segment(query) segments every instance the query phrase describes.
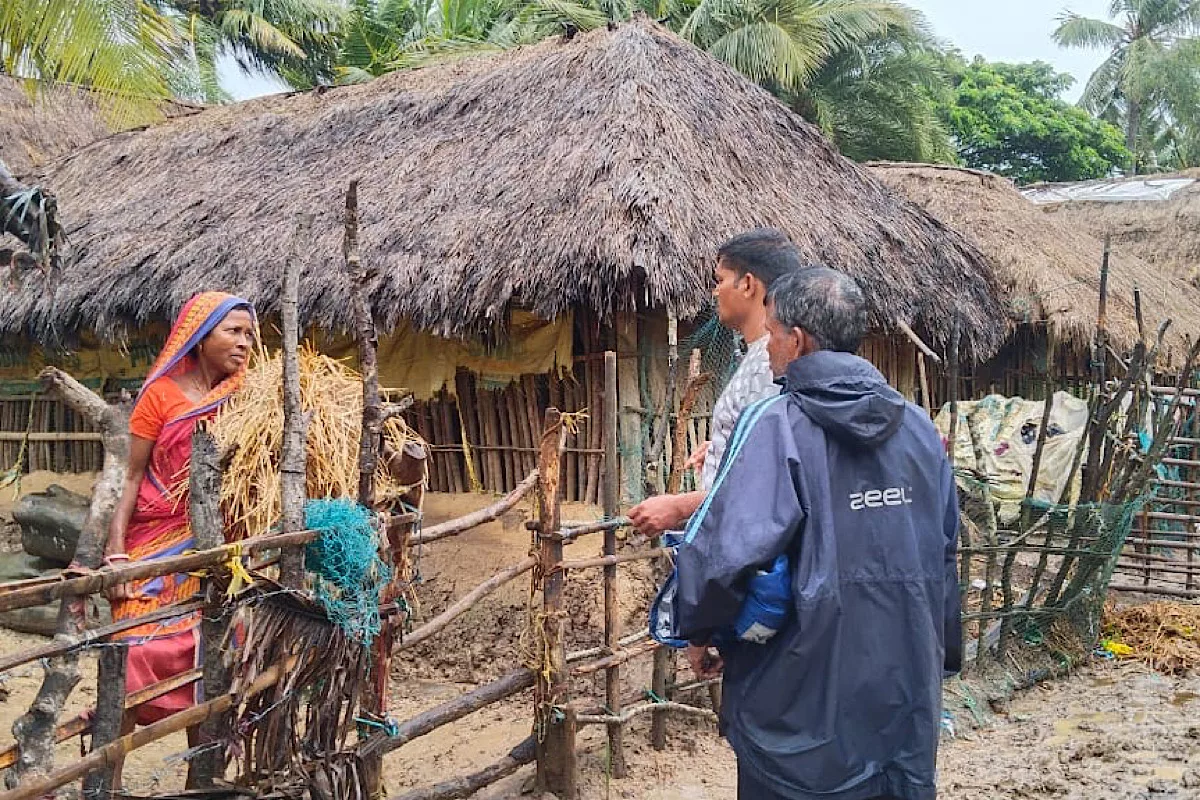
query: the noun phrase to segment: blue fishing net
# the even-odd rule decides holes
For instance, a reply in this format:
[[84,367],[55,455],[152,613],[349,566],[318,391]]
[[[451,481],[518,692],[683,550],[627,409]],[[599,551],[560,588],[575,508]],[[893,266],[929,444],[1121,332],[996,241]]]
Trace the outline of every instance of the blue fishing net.
[[379,605],[381,593],[392,577],[391,569],[379,556],[379,534],[367,509],[349,499],[308,500],[305,507],[305,523],[307,528],[322,531],[322,535],[306,546],[306,569],[315,574],[314,597],[324,609],[330,621],[339,626],[348,636],[369,648],[380,631]]

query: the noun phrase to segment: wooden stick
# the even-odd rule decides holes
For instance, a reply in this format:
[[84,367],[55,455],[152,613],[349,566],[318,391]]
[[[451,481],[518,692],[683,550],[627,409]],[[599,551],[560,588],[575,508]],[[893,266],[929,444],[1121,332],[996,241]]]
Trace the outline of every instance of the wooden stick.
[[[196,668],[124,696],[124,709],[129,710],[173,691],[182,686],[194,683],[202,678],[202,669]],[[75,736],[86,734],[91,730],[93,709],[89,709],[56,728],[55,737],[56,745]],[[6,769],[17,761],[17,745],[12,745],[0,750],[0,769]]]
[[642,703],[632,707],[620,714],[592,715],[578,715],[577,720],[579,725],[593,724],[624,725],[640,714],[648,712],[659,714],[670,712],[699,717],[714,722],[719,722],[718,714],[710,710],[672,701]]
[[538,562],[538,556],[530,556],[522,561],[497,573],[457,601],[429,622],[405,636],[395,648],[396,652],[415,646],[444,629],[455,619],[460,616],[498,588],[532,569]]
[[[210,716],[233,709],[234,698],[228,694],[210,701],[197,705],[135,731],[48,775],[28,780],[0,794],[0,800],[33,800],[51,792],[57,788],[78,779],[93,770],[112,765],[132,751],[177,732],[201,723]],[[239,699],[247,699],[255,696],[279,681],[297,660],[294,656],[281,670],[280,665],[272,666],[262,673]]]
[[[619,512],[619,476],[616,467],[619,449],[618,436],[618,415],[615,400],[617,393],[617,361],[615,351],[606,351],[604,361],[604,437],[605,461],[603,493],[603,512],[606,519],[613,519]],[[617,565],[615,561],[604,569],[605,646],[610,652],[616,652],[622,631],[620,612]],[[628,774],[623,745],[623,730],[619,722],[607,726],[608,747],[610,769],[615,778],[624,778]],[[619,715],[621,711],[621,682],[619,665],[613,665],[606,672],[606,704],[611,713]],[[616,529],[605,529],[603,551],[607,558],[616,558],[617,546]],[[666,423],[664,418],[664,439]]]
[[[49,367],[39,375],[43,388],[61,398],[77,412],[89,418],[103,433],[105,444],[104,469],[94,488],[74,557],[75,563],[88,569],[100,566],[112,514],[122,492],[128,459],[128,412],[122,407],[112,406],[65,373]],[[80,679],[77,652],[71,651],[46,663],[43,682],[32,705],[13,725],[12,730],[19,752],[18,760],[5,776],[5,785],[10,789],[36,780],[53,769],[57,720],[71,692]],[[56,627],[56,635],[77,639],[86,628],[85,603],[81,597],[69,597],[61,600]],[[30,588],[34,594],[51,593],[51,597],[33,605],[39,605],[64,596],[54,595],[52,586]],[[21,593],[14,592],[0,598],[1,602]]]
[[560,562],[551,568],[555,571],[562,571],[601,567],[609,568],[618,564],[642,560],[649,560],[669,555],[673,552],[672,548],[661,547],[648,550]]
[[[128,644],[121,643],[103,649],[99,658],[97,682],[97,702],[92,727],[91,752],[97,751],[120,737],[125,710],[126,667]],[[87,775],[83,782],[83,795],[86,800],[107,800],[113,788],[115,766],[110,766]]]
[[114,635],[145,624],[159,621],[201,610],[207,604],[202,600],[191,600],[185,602],[166,606],[148,614],[115,622],[98,628],[85,630],[78,638],[64,640],[56,639],[48,643],[0,658],[0,674],[26,663],[62,655],[68,652],[111,640]]
[[454,778],[423,789],[415,789],[393,798],[393,800],[455,800],[459,798],[465,798],[515,772],[522,766],[536,760],[536,742],[534,737],[528,737],[497,762],[471,774]]
[[598,660],[578,665],[571,669],[571,677],[577,677],[606,669],[611,666],[622,664],[636,656],[655,651],[662,646],[656,641],[648,640],[615,652]]
[[532,687],[535,681],[534,672],[527,668],[520,668],[492,682],[485,684],[425,711],[399,724],[392,735],[382,732],[373,735],[359,747],[359,755],[366,755],[390,752],[449,723],[456,721],[492,704]]
[[[652,688],[658,698],[664,700],[669,699],[669,685],[674,682],[676,670],[676,652],[670,648],[660,648],[655,652],[652,673]],[[698,392],[703,383],[700,372],[701,355],[698,349],[693,349],[689,363],[688,380],[680,406],[679,420],[687,418],[690,414]],[[674,459],[667,483],[669,493],[677,493],[682,483],[684,461],[686,457],[686,425],[677,424]],[[651,742],[654,750],[665,751],[668,719],[665,713],[657,713],[653,716],[651,728]],[[655,562],[654,575],[657,586],[661,584],[666,578],[670,568],[670,558],[665,554]],[[657,536],[652,541],[653,549],[662,550],[662,536]]]
[[564,573],[550,568],[562,560],[562,542],[560,537],[547,535],[559,530],[561,517],[560,450],[566,438],[559,411],[552,407],[547,410],[539,461],[539,504],[540,560],[535,582],[541,579],[543,605],[537,635],[546,639],[536,647],[541,655],[535,694],[535,728],[540,731],[537,756],[537,784],[542,790],[554,793],[564,800],[575,800],[575,759],[573,730],[566,719],[557,719],[553,710],[569,703],[569,684],[565,661],[564,632]]
[[411,537],[410,545],[423,544],[456,535],[489,522],[493,521],[515,506],[537,485],[538,474],[536,470],[531,473],[510,493],[495,503],[465,516],[423,529],[420,535]]
[[239,547],[243,555],[248,555],[262,550],[306,543],[318,537],[321,531],[308,530],[291,533],[254,537],[220,547],[189,554],[141,562],[134,562],[118,567],[107,567],[77,578],[65,578],[55,583],[24,588],[8,592],[0,592],[0,611],[46,604],[60,598],[87,595],[101,592],[117,584],[182,572],[190,572],[224,563]]
[[[224,541],[222,516],[220,506],[222,479],[220,461],[215,440],[202,422],[197,424],[193,433],[189,485],[191,527],[197,546],[206,549],[220,546]],[[231,676],[221,656],[228,626],[228,615],[218,614],[214,617],[206,616],[201,623],[203,645],[204,697],[217,697],[229,692]],[[225,747],[212,746],[203,750],[189,764],[189,786],[205,789],[213,788],[224,776],[226,766]],[[201,724],[199,732],[199,744],[220,743],[232,730],[232,716],[227,712],[212,715]],[[217,607],[222,588],[217,577],[210,576],[205,580],[208,597]]]
[[917,348],[921,353],[928,357],[936,363],[941,363],[942,359],[938,354],[926,345],[907,323],[897,320],[896,326]]
[[[306,436],[309,420],[301,408],[299,357],[299,288],[301,264],[300,244],[307,240],[313,219],[311,214],[299,214],[292,242],[291,251],[286,262],[281,302],[282,320],[282,360],[284,421],[280,463],[281,501],[283,532],[290,532],[304,529],[306,490]],[[279,570],[280,583],[286,588],[301,589],[304,581],[304,548],[298,546],[288,548],[281,552]]]

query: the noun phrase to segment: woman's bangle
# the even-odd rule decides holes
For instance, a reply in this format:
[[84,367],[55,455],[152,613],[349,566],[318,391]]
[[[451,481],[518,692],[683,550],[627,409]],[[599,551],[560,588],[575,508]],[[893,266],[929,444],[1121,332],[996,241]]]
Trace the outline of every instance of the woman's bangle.
[[107,555],[103,558],[104,563],[111,566],[115,562],[130,562],[128,554],[118,553]]

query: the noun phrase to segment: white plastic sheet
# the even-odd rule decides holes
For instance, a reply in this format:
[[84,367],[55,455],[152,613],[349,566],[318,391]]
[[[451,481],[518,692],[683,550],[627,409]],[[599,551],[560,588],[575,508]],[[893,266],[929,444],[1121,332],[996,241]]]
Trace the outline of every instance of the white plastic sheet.
[[1194,183],[1196,179],[1186,178],[1166,178],[1162,179],[1146,178],[1129,180],[1092,181],[1077,183],[1045,184],[1032,186],[1022,190],[1022,194],[1036,205],[1078,201],[1101,202],[1168,201],[1174,193]]

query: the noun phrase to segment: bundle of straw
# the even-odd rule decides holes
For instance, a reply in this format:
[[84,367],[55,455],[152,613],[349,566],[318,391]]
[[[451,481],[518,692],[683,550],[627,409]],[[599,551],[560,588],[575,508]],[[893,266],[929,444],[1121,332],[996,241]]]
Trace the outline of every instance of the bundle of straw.
[[[222,509],[231,541],[266,532],[281,519],[280,462],[284,420],[281,355],[256,355],[241,390],[225,404],[210,426],[219,448],[233,454],[223,475]],[[358,461],[362,419],[362,377],[343,363],[319,353],[306,343],[299,352],[301,407],[312,414],[307,429],[307,494],[309,498],[355,498],[359,485]],[[424,443],[398,416],[385,423],[384,440],[399,453],[408,442]],[[398,485],[382,463],[376,475],[376,495],[381,503],[393,502],[415,487]]]

